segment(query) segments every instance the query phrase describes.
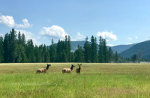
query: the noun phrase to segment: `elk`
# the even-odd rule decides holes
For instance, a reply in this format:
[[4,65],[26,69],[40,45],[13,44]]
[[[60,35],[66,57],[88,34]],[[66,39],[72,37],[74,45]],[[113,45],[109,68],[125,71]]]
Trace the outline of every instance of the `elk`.
[[78,64],[79,68],[76,69],[76,73],[79,73],[80,75],[81,67],[82,64]]
[[38,73],[46,73],[49,68],[51,65],[52,64],[47,64],[46,68],[41,68],[36,71]]
[[72,64],[70,68],[64,68],[62,69],[62,73],[71,73],[73,69],[75,66],[73,65]]

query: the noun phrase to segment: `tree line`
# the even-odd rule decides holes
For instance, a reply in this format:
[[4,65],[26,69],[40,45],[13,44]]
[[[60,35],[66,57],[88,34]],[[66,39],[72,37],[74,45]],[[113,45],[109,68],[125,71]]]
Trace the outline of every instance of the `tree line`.
[[13,28],[10,32],[10,33],[5,34],[5,36],[4,37],[0,36],[0,62],[11,63],[15,63],[34,62],[77,62],[100,63],[119,62],[120,57],[116,51],[114,54],[110,46],[109,49],[106,44],[106,40],[101,37],[100,37],[97,45],[97,38],[93,36],[92,35],[90,41],[88,41],[88,36],[85,40],[85,42],[84,47],[78,46],[78,48],[74,51],[71,50],[71,41],[70,36],[65,36],[65,40],[58,40],[58,42],[57,44],[52,41],[54,40],[51,41],[51,45],[47,46],[43,44],[38,46],[33,44],[33,43],[32,39],[26,41],[25,35],[20,33],[20,31],[17,35],[16,32]]

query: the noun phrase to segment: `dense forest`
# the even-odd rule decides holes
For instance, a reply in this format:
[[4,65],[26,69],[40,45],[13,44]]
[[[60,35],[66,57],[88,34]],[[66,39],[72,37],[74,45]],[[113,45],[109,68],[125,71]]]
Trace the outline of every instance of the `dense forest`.
[[15,63],[34,62],[86,62],[91,63],[89,62],[95,63],[99,62],[99,63],[118,62],[120,58],[117,52],[113,53],[112,49],[110,47],[108,48],[106,44],[106,40],[101,37],[99,38],[99,42],[97,42],[97,38],[93,36],[92,35],[90,41],[88,41],[88,36],[85,40],[84,47],[78,46],[78,47],[75,51],[71,51],[71,47],[70,40],[71,42],[70,36],[66,36],[65,39],[66,40],[59,40],[57,44],[53,42],[53,39],[50,43],[52,44],[50,46],[42,45],[36,46],[38,45],[34,45],[32,39],[26,41],[25,35],[20,33],[16,34],[16,31],[13,29],[3,37],[1,35],[0,40],[0,62],[11,63]]

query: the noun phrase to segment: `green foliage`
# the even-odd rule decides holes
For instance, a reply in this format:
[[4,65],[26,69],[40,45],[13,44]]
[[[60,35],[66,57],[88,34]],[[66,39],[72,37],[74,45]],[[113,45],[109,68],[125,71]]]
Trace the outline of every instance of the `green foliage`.
[[91,53],[91,49],[90,44],[88,40],[88,36],[85,41],[84,48],[84,56],[85,62],[91,62],[91,57],[90,59]]
[[108,49],[110,50],[107,49],[106,40],[101,37],[100,36],[99,43],[99,52],[98,50],[99,62],[101,63],[105,63],[112,62],[109,60],[112,60],[113,56],[112,58],[113,53],[111,48]]
[[114,59],[115,57],[115,62],[118,62],[119,60],[119,56],[116,50],[115,55]]
[[55,62],[56,60],[56,46],[53,41],[53,38],[52,41],[50,48],[50,60],[51,62]]
[[96,37],[92,36],[91,39],[91,62],[97,62],[98,61],[97,50],[97,42]]
[[3,43],[4,45],[3,41],[3,37],[0,36],[0,63],[3,62],[4,62],[4,48]]
[[83,62],[84,60],[84,56],[82,47],[78,45],[78,49],[76,50],[74,54],[75,60],[75,62]]
[[114,58],[114,55],[111,49],[112,48],[107,49],[106,40],[101,37],[100,37],[98,46],[96,37],[92,36],[91,35],[90,43],[88,40],[88,36],[85,40],[85,42],[83,46],[79,46],[77,47],[79,48],[74,51],[71,51],[71,42],[70,36],[65,36],[65,40],[59,40],[57,44],[54,44],[53,39],[52,40],[51,46],[41,45],[38,46],[33,43],[32,39],[26,41],[25,35],[20,33],[20,31],[17,35],[16,32],[13,28],[10,32],[10,33],[5,34],[5,37],[0,37],[0,62],[8,62],[6,63],[13,62],[21,63],[28,62],[90,62],[94,63],[96,62],[107,63],[112,61],[116,61],[117,62]]
[[141,57],[139,58],[148,59],[149,61],[150,57],[150,46],[149,48],[150,44],[150,40],[142,42],[141,42],[132,46],[132,47],[124,51],[120,54],[121,57],[128,58],[132,57],[134,54],[140,54]]

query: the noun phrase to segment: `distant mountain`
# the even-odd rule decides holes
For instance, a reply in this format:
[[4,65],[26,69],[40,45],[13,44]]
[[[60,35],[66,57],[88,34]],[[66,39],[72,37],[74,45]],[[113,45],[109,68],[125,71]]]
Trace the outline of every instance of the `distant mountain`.
[[71,41],[71,47],[72,51],[75,51],[78,47],[79,44],[82,48],[84,45],[85,41]]
[[139,53],[143,56],[141,57],[145,59],[150,59],[150,40],[142,42],[136,44],[130,48],[126,50],[121,53],[120,52],[120,56],[125,57],[130,57],[135,54]]
[[[129,45],[119,45],[111,47],[114,52],[117,51],[119,53],[120,53],[128,49],[134,45],[136,44],[131,44]],[[79,44],[82,48],[84,45],[85,41],[71,41],[71,47],[72,51],[75,51],[77,48]]]
[[128,45],[119,45],[111,47],[114,52],[118,51],[116,52],[120,53],[130,48],[136,44],[130,44]]

